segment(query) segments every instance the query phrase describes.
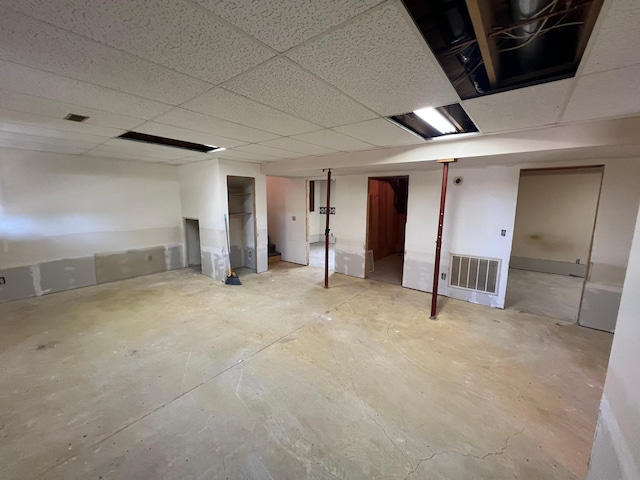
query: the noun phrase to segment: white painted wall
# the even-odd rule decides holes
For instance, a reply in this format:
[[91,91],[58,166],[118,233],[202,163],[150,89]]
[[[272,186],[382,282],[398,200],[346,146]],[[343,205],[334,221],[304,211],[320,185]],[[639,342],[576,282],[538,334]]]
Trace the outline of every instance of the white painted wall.
[[542,173],[532,172],[522,172],[519,184],[512,256],[572,263],[579,259],[581,264],[588,261],[595,218],[600,190],[601,171],[595,170],[553,170]]
[[368,193],[368,175],[354,175],[336,178],[336,193],[331,197],[335,199],[336,214],[330,217],[330,228],[336,237],[335,252],[335,271],[341,273],[361,278],[365,278],[365,259]]
[[301,178],[267,177],[267,201],[269,234],[278,251],[283,255],[281,260],[304,265],[308,265],[309,259],[309,249],[306,224],[308,204],[306,180]]
[[212,160],[179,166],[180,188],[182,203],[182,216],[188,218],[199,218],[200,224],[202,263],[202,273],[218,280],[224,281],[226,277],[227,261],[227,253],[224,215],[228,213],[227,182],[227,175],[250,177],[255,178],[257,241],[256,247],[257,273],[266,271],[268,266],[266,191],[266,177],[260,173],[260,168],[258,164],[239,162],[223,159],[212,159]]
[[[504,304],[513,229],[519,172],[517,168],[499,166],[479,168],[466,168],[461,164],[450,164],[440,271],[448,275],[451,254],[459,254],[497,259],[501,261],[498,295],[491,295],[450,287],[447,279],[439,282],[438,294],[501,308]],[[403,286],[431,293],[432,288],[442,172],[438,171],[410,173]],[[453,178],[463,176],[463,182],[460,186],[453,185]],[[501,229],[506,229],[506,236],[501,236]]]
[[183,244],[183,240],[177,167],[147,163],[20,150],[0,149],[0,269],[69,258],[91,256],[96,253],[112,252],[156,246]]
[[604,390],[588,474],[588,480],[614,479],[625,480],[634,480],[640,478],[640,370],[637,366],[640,362],[640,323],[637,318],[640,307],[640,298],[637,294],[640,290],[640,219],[636,219],[635,231],[620,306]]
[[[524,168],[547,168],[553,166],[605,165],[600,202],[592,254],[593,272],[586,284],[597,283],[594,296],[624,278],[633,226],[640,201],[640,159],[610,159],[509,165],[468,168],[461,162],[451,165],[445,221],[441,271],[447,273],[451,253],[474,255],[499,259],[501,266],[498,295],[489,295],[448,287],[448,281],[440,281],[439,294],[501,308],[504,304],[515,219],[517,194],[520,172]],[[386,175],[409,175],[409,193],[403,286],[431,292],[440,189],[441,169],[421,172],[401,171],[385,172]],[[381,174],[337,176],[336,214],[332,229],[338,239],[336,246],[336,271],[363,278],[366,233],[367,195],[367,177]],[[618,311],[611,307],[603,315],[615,319]],[[455,187],[452,182],[455,176],[463,176],[463,184]],[[581,311],[581,318],[587,318],[593,309],[587,308]],[[506,236],[501,236],[501,229],[506,230]]]

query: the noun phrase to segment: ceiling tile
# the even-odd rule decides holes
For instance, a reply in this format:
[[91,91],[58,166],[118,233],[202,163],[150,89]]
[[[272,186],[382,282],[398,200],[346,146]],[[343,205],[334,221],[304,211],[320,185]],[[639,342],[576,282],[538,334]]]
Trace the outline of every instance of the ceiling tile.
[[287,53],[290,58],[381,115],[387,116],[409,112],[421,107],[440,106],[457,102],[459,98],[416,28],[398,1],[374,10],[347,24]]
[[12,110],[60,119],[71,113],[83,115],[90,117],[83,123],[94,125],[110,127],[122,129],[131,129],[143,123],[143,119],[126,116],[71,104],[8,91],[0,89],[0,108]]
[[210,88],[210,84],[137,57],[104,45],[4,8],[0,7],[0,58],[9,61],[64,75],[73,78],[171,104],[179,104]]
[[70,102],[76,105],[138,118],[149,119],[170,110],[173,106],[99,86],[16,64],[0,61],[0,87],[7,90],[63,102]]
[[261,66],[226,84],[225,87],[235,92],[279,109],[317,124],[328,127],[352,123],[376,117],[375,114],[284,58],[280,57]]
[[583,76],[578,79],[572,95],[562,119],[563,122],[581,121],[607,117],[631,115],[640,113],[640,97],[636,92],[640,91],[640,65]]
[[185,128],[214,135],[219,135],[249,143],[264,141],[274,139],[278,137],[277,135],[227,121],[180,108],[177,108],[155,119],[156,122]]
[[39,137],[65,139],[91,143],[95,145],[106,141],[108,137],[94,135],[83,133],[53,129],[21,124],[0,122],[0,132],[31,135]]
[[340,151],[352,151],[373,149],[376,146],[331,130],[326,129],[298,135],[291,137],[293,138],[317,145],[322,146]]
[[98,152],[118,154],[137,154],[151,158],[157,157],[160,160],[170,160],[197,155],[201,152],[189,151],[184,149],[173,147],[156,145],[124,139],[111,139],[87,153],[94,154]]
[[114,150],[106,148],[104,149],[99,146],[81,154],[84,156],[129,160],[157,163],[165,163],[171,161],[164,158],[142,155],[131,151],[127,152]]
[[252,145],[248,145],[236,148],[232,151],[253,153],[257,155],[265,155],[272,158],[276,159],[297,158],[301,156],[300,154],[271,147],[263,145],[254,144]]
[[286,150],[299,154],[308,155],[325,155],[335,153],[338,151],[329,148],[308,143],[300,140],[289,138],[281,138],[261,143],[263,145]]
[[335,131],[361,140],[368,143],[378,146],[387,146],[406,145],[424,143],[424,140],[414,135],[384,119],[376,119],[372,120],[334,128]]
[[478,128],[483,132],[493,132],[508,131],[536,127],[556,123],[562,107],[568,97],[573,79],[562,80],[480,97],[464,101],[464,105],[468,113]]
[[47,0],[0,0],[0,4],[59,27],[214,84],[220,83],[274,56],[275,52],[227,24],[205,10],[187,1],[171,0],[157,0],[152,2],[95,0],[68,0],[64,2]]
[[329,29],[351,18],[382,2],[381,0],[268,0],[257,2],[248,2],[244,0],[195,0],[201,5],[275,49],[282,52]]
[[640,16],[640,3],[636,0],[617,0],[609,2],[608,10],[601,12],[605,15],[592,47],[584,63],[584,67],[581,73],[586,74],[640,64],[640,57],[638,53],[638,40],[640,36],[640,24],[638,20]]
[[4,147],[31,150],[59,153],[78,154],[95,146],[95,143],[86,142],[75,140],[55,138],[49,138],[16,133],[0,132],[0,147]]
[[201,95],[181,106],[183,108],[195,111],[280,135],[287,136],[321,129],[322,127],[267,106],[222,88],[215,88]]
[[117,136],[125,132],[123,129],[119,129],[108,127],[98,126],[86,123],[73,122],[59,118],[48,117],[22,112],[4,109],[0,109],[0,122],[11,123],[58,130],[98,136],[108,138]]
[[240,146],[247,143],[213,134],[200,132],[163,124],[152,122],[148,122],[141,127],[134,129],[137,132],[196,143],[220,147],[229,148]]
[[226,158],[235,160],[255,162],[260,163],[262,162],[278,160],[278,158],[267,155],[261,154],[257,154],[248,152],[238,151],[232,149],[222,152],[218,154],[220,158]]

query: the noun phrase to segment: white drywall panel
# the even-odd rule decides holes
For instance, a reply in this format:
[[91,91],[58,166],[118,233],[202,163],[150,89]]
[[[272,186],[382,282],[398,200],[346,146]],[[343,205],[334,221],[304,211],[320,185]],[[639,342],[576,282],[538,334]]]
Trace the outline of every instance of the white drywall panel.
[[299,178],[267,177],[267,192],[268,226],[269,234],[278,251],[283,255],[281,260],[304,265],[308,265],[308,258],[307,217],[306,213],[307,205],[306,179]]
[[20,150],[1,149],[0,157],[0,269],[35,264],[42,262],[87,256],[96,253],[183,243],[178,176],[175,167],[144,163]]
[[330,217],[330,228],[336,237],[335,256],[335,271],[341,273],[361,278],[365,278],[365,259],[367,216],[368,182],[367,176],[363,175],[336,177],[336,190],[334,198],[333,191],[331,195],[335,200],[336,215]]
[[640,478],[640,371],[637,367],[639,361],[640,325],[637,313],[640,308],[640,298],[637,293],[640,289],[640,221],[636,220],[635,230],[617,320],[616,334],[614,337],[590,464],[587,480],[597,480],[605,478],[628,480]]
[[[460,299],[502,308],[504,303],[515,211],[518,169],[511,167],[495,167],[467,169],[457,164],[450,165],[440,271],[448,276],[439,281],[438,293]],[[432,288],[442,171],[410,173],[403,282],[403,286],[429,292]],[[501,260],[501,268],[497,295],[490,295],[448,286],[450,258],[451,254],[467,255]],[[462,185],[454,185],[453,180],[459,176],[463,177]],[[501,230],[506,230],[505,237],[501,236]]]

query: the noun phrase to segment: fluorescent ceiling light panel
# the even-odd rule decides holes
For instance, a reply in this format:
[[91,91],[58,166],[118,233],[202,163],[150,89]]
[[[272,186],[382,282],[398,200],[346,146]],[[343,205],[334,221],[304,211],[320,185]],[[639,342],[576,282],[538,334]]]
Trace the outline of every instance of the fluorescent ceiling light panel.
[[208,152],[209,153],[215,153],[226,150],[226,148],[224,147],[218,147],[210,145],[205,145],[213,149]]
[[415,114],[444,135],[449,134],[456,133],[457,131],[456,127],[443,115],[434,108],[423,108],[412,112]]

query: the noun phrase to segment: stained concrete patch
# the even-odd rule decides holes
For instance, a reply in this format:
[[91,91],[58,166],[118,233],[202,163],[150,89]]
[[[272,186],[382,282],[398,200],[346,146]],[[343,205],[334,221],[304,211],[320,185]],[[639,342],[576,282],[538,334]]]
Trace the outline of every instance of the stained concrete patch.
[[82,257],[84,258],[66,259],[40,264],[40,286],[43,293],[53,293],[97,284],[96,279],[95,262],[93,257]]
[[165,249],[163,246],[108,254],[99,254],[95,255],[95,265],[97,282],[98,284],[162,272],[166,271],[165,253]]
[[34,286],[32,270],[31,266],[26,266],[0,270],[0,277],[5,277],[5,284],[0,285],[0,302],[4,302],[16,300],[29,297],[36,296],[36,292]]

